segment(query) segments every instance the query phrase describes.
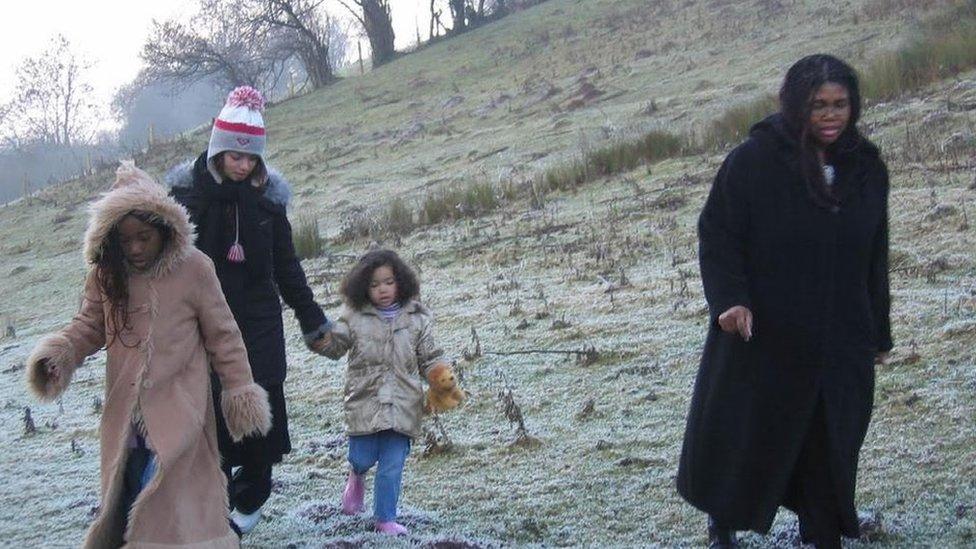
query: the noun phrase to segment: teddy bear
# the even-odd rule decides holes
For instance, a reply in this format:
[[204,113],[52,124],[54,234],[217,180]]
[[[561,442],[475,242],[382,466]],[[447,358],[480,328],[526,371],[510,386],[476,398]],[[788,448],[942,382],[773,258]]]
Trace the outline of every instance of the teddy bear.
[[463,392],[458,386],[456,376],[449,365],[443,362],[438,362],[431,367],[426,374],[429,385],[425,398],[425,413],[443,412],[457,407],[466,398]]

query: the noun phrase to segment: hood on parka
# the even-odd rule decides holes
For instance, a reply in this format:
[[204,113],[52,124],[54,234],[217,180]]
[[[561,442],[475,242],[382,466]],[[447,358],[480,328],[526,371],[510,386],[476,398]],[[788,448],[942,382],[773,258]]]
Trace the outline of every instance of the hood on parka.
[[195,230],[184,207],[169,196],[166,189],[160,185],[148,174],[135,166],[133,161],[122,161],[116,172],[116,179],[110,190],[90,205],[90,218],[84,238],[84,258],[87,265],[92,266],[98,262],[110,231],[124,217],[132,211],[144,211],[158,216],[172,231],[172,236],[161,252],[150,273],[153,278],[158,278],[172,271],[192,250]]
[[[800,147],[798,133],[790,127],[782,113],[777,112],[756,123],[750,128],[749,135],[758,139],[762,139],[778,144],[785,154],[792,156],[797,154]],[[827,148],[827,153],[842,163],[859,156],[878,157],[881,153],[876,146],[861,134],[856,125],[852,124],[847,127],[838,140]]]

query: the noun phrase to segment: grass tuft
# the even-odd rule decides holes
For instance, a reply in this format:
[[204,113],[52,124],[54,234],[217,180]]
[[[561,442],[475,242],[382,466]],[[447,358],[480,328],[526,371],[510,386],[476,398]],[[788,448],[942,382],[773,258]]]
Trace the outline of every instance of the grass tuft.
[[707,150],[723,149],[734,144],[741,142],[747,135],[751,126],[778,110],[778,100],[775,95],[766,94],[747,103],[733,107],[711,123],[708,129],[702,137],[702,147]]
[[864,71],[862,81],[863,94],[866,98],[875,101],[890,100],[907,92],[916,90],[930,83],[954,76],[976,66],[976,0],[968,0],[928,22],[920,36],[897,50],[880,56]]
[[325,250],[325,242],[319,232],[319,226],[317,218],[311,215],[303,214],[299,216],[297,227],[293,234],[293,241],[296,253],[300,259],[306,259],[321,256]]

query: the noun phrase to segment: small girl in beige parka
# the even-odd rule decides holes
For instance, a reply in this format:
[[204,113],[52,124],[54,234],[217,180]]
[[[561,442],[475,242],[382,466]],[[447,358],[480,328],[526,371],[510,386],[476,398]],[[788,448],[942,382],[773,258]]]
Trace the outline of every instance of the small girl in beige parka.
[[193,229],[185,210],[148,176],[129,162],[120,167],[112,189],[92,205],[83,254],[89,267],[81,308],[65,328],[40,340],[27,362],[28,384],[41,400],[53,400],[65,390],[77,366],[101,348],[106,348],[105,400],[100,429],[101,469],[101,507],[83,545],[87,548],[175,548],[212,549],[239,547],[239,539],[229,525],[225,476],[220,469],[210,384],[210,368],[218,375],[223,389],[222,411],[231,434],[238,439],[246,435],[268,432],[271,418],[266,392],[254,383],[240,332],[224,298],[210,259],[193,247]]
[[442,358],[443,352],[435,345],[432,333],[433,320],[430,311],[418,301],[419,284],[413,271],[391,250],[377,250],[367,253],[344,279],[340,290],[347,305],[327,337],[321,353],[335,360],[349,352],[344,393],[344,412],[349,442],[349,460],[351,468],[342,499],[343,514],[355,514],[364,511],[364,475],[375,464],[377,468],[374,485],[374,517],[376,531],[392,535],[407,534],[407,529],[395,521],[404,463],[410,448],[411,439],[420,436],[424,397],[421,381]]

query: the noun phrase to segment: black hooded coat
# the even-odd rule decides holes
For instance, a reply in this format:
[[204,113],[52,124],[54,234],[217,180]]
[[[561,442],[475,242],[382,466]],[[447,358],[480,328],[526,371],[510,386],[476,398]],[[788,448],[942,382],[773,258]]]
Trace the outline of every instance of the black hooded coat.
[[[797,143],[778,114],[755,125],[748,140],[730,153],[718,173],[699,220],[700,268],[711,320],[690,407],[677,480],[678,490],[685,499],[732,529],[768,532],[778,507],[783,505],[802,446],[815,421],[826,422],[828,466],[844,535],[857,535],[858,528],[854,500],[858,455],[868,427],[873,404],[875,355],[892,348],[889,319],[887,171],[876,147],[862,138],[844,151],[833,151],[829,159],[836,171],[834,187],[840,206],[826,207],[815,203],[800,172]],[[735,304],[748,307],[754,315],[753,337],[749,342],[719,329],[717,317]]]
[[[270,169],[267,183],[258,189],[248,182],[238,183],[231,181],[217,182],[208,170],[205,152],[194,161],[184,163],[172,169],[165,177],[174,198],[188,209],[191,221],[197,226],[196,245],[212,259],[226,299],[242,333],[255,380],[267,386],[283,383],[286,377],[286,360],[281,299],[293,309],[307,341],[318,339],[328,330],[328,320],[314,298],[294,248],[291,226],[285,211],[291,191],[286,180],[276,171]],[[227,252],[238,236],[247,257],[243,264],[227,261]]]

